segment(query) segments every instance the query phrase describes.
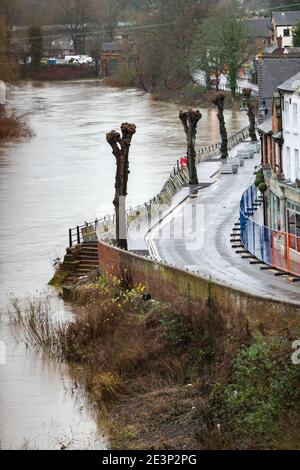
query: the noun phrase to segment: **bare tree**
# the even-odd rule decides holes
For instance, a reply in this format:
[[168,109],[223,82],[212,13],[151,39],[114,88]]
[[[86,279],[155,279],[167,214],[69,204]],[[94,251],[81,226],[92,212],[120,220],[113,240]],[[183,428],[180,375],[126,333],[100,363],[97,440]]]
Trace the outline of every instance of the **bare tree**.
[[70,32],[76,54],[86,54],[86,34],[90,31],[91,25],[94,21],[95,10],[94,3],[90,0],[63,0],[61,5],[63,12],[63,22],[67,25]]
[[218,116],[221,139],[221,159],[227,160],[228,156],[228,139],[224,116],[224,109],[225,95],[221,94],[217,94],[219,95],[213,100],[213,104],[217,107],[218,111],[217,118]]
[[122,136],[114,130],[106,135],[106,139],[112,148],[112,152],[116,159],[117,171],[116,169],[115,188],[115,195],[113,203],[115,208],[116,224],[116,240],[117,246],[127,250],[128,246],[126,232],[126,204],[127,188],[129,169],[129,152],[132,138],[136,131],[136,127],[134,124],[124,123],[121,126],[121,130]]
[[113,41],[115,36],[115,32],[120,15],[120,6],[116,0],[100,0],[98,7],[98,13],[99,21],[102,23],[106,38],[110,41]]
[[10,45],[11,28],[13,13],[13,9],[12,4],[9,3],[8,0],[0,0],[0,80],[9,81],[13,80],[15,78],[15,74],[13,69],[12,58],[11,43]]
[[198,183],[197,171],[196,166],[196,153],[195,146],[197,130],[197,125],[202,116],[199,110],[188,109],[188,111],[184,111],[180,110],[179,117],[181,121],[186,135],[187,145],[188,171],[189,169],[189,184],[193,185]]
[[254,109],[252,99],[251,100],[252,89],[250,88],[243,88],[243,93],[245,100],[246,107],[249,120],[249,134],[252,142],[257,142],[256,127],[256,122]]

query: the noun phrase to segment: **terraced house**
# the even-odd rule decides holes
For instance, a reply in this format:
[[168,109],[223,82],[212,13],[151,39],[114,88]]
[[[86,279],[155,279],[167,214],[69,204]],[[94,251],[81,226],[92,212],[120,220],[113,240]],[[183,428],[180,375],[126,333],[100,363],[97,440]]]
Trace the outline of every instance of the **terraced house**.
[[277,255],[282,257],[283,268],[291,271],[296,269],[300,271],[300,71],[298,73],[279,86],[274,96],[272,117],[264,121],[258,128],[262,142],[262,162],[265,178],[268,188],[265,194],[265,225],[273,230],[273,249],[278,251]]
[[273,12],[271,20],[271,41],[277,45],[280,41],[281,48],[289,47],[293,47],[293,38],[292,31],[297,22],[300,21],[300,11],[288,11],[284,12]]

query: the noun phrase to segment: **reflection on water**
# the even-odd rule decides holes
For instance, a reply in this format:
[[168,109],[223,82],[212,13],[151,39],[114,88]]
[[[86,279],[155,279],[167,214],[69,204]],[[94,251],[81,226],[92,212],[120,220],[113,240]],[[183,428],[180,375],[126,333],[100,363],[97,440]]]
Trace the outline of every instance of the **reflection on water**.
[[[2,319],[0,340],[5,341],[7,349],[7,366],[0,365],[1,382],[0,409],[1,416],[0,439],[2,447],[16,448],[21,445],[23,438],[30,439],[38,446],[58,447],[75,428],[82,437],[75,436],[71,444],[81,440],[82,447],[85,433],[91,442],[97,435],[97,427],[90,414],[85,412],[65,391],[62,379],[67,383],[69,379],[64,367],[44,361],[37,355],[16,344],[6,326],[6,311],[7,293],[14,292],[17,296],[44,288],[52,273],[51,263],[54,258],[62,256],[68,242],[67,229],[87,220],[92,220],[112,211],[114,184],[115,161],[105,138],[105,133],[120,126],[123,121],[134,122],[137,126],[137,132],[133,139],[130,160],[130,172],[128,204],[134,206],[145,201],[158,192],[176,161],[185,151],[185,139],[178,116],[178,106],[150,100],[149,95],[136,90],[121,90],[104,87],[99,81],[84,81],[61,83],[27,83],[15,89],[10,99],[10,106],[22,113],[30,113],[27,119],[35,134],[34,138],[1,145],[0,150],[0,211],[1,219],[0,242],[0,308]],[[203,115],[198,132],[198,145],[206,145],[219,140],[215,110],[200,109]],[[247,115],[226,111],[226,120],[229,134],[236,132],[247,124]],[[96,446],[104,446],[100,429]]]

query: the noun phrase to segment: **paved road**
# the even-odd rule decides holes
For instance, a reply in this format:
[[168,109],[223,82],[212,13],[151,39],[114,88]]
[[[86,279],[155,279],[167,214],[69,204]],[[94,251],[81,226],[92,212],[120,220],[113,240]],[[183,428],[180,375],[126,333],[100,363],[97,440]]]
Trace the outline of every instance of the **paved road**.
[[[259,156],[255,160],[246,161],[244,167],[240,169],[238,175],[219,175],[212,178],[213,183],[210,187],[200,190],[197,197],[188,199],[148,234],[147,242],[152,253],[156,258],[179,267],[191,270],[220,281],[225,284],[258,295],[296,303],[300,303],[300,283],[291,283],[284,279],[276,277],[271,272],[261,271],[257,265],[250,265],[248,261],[244,259],[231,247],[230,238],[234,224],[238,218],[240,197],[246,188],[252,184],[254,168],[259,162]],[[200,216],[204,210],[204,223]]]

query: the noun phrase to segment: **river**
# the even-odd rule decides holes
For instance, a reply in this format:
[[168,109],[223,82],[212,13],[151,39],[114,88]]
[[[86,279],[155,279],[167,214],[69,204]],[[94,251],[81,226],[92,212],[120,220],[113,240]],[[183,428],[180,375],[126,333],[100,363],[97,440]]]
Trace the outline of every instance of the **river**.
[[[134,206],[147,200],[158,192],[178,157],[185,153],[185,139],[178,117],[178,106],[151,100],[148,95],[134,89],[121,90],[105,87],[99,80],[61,83],[24,83],[15,88],[9,97],[8,106],[20,113],[28,113],[26,118],[35,135],[31,138],[0,144],[0,303],[1,323],[0,344],[6,346],[6,365],[0,364],[1,391],[0,396],[0,443],[2,449],[37,448],[59,448],[71,441],[69,448],[105,448],[108,444],[93,412],[86,407],[78,397],[65,367],[52,362],[16,343],[7,324],[7,299],[10,292],[18,296],[33,294],[45,289],[52,274],[52,260],[63,256],[68,242],[68,228],[112,212],[115,162],[105,138],[105,133],[120,126],[123,121],[135,123],[138,129],[131,146],[128,204]],[[198,146],[218,141],[218,126],[215,110],[200,109],[203,115],[198,132]],[[227,133],[232,134],[247,125],[247,115],[226,110]],[[57,299],[57,308],[63,315],[68,314],[70,308]]]

